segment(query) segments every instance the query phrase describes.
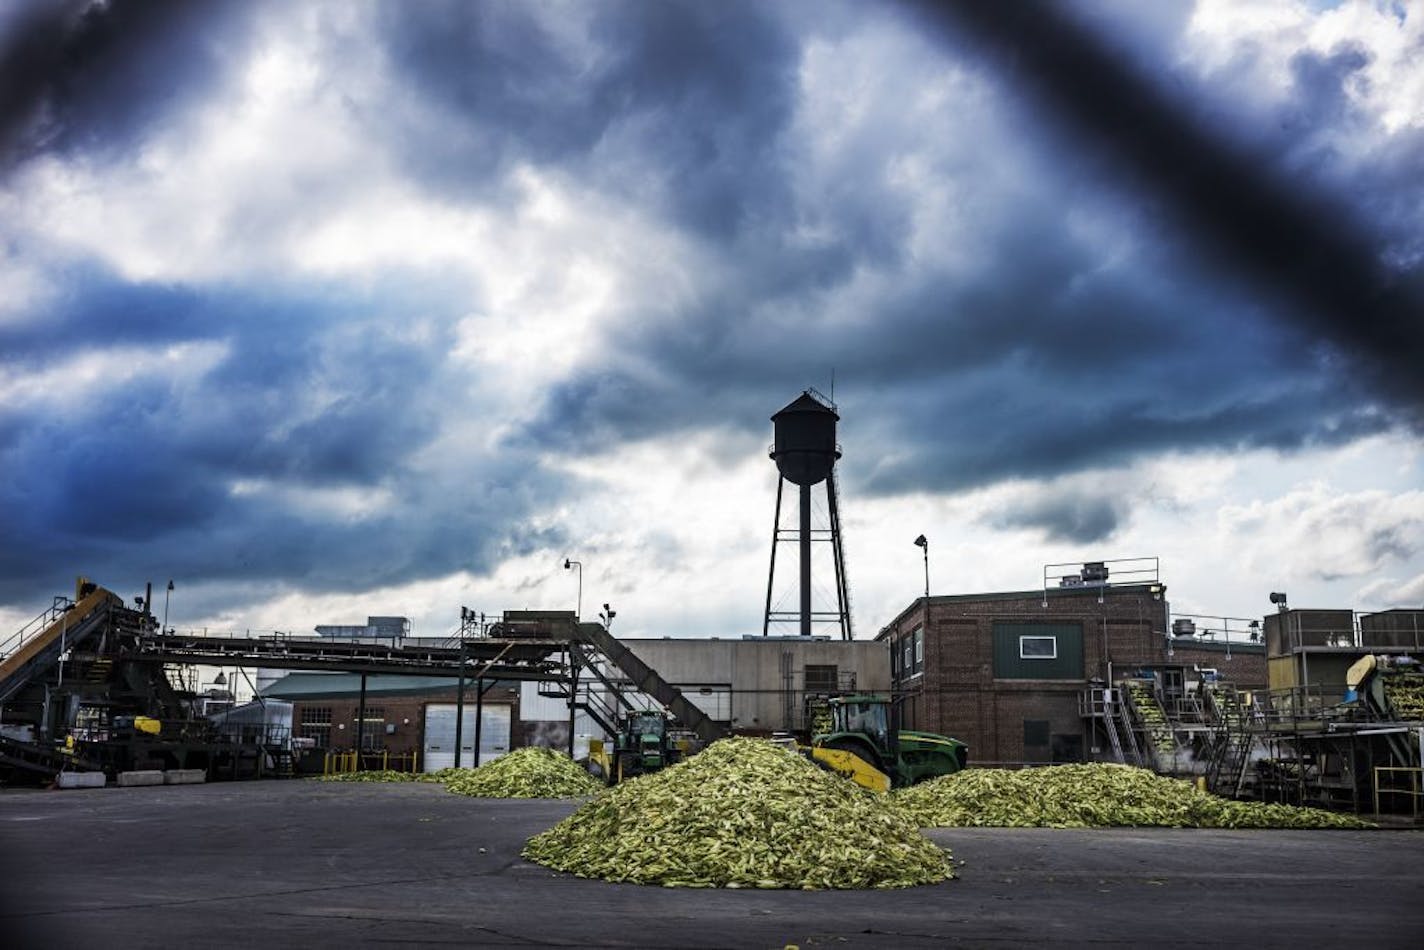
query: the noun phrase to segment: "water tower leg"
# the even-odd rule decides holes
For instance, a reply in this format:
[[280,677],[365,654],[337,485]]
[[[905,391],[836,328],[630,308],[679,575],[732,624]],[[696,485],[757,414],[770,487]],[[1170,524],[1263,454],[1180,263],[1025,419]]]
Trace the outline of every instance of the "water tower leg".
[[780,521],[781,507],[784,479],[778,476],[776,502],[773,523],[773,533],[765,610],[764,615],[763,636],[768,635],[771,610],[777,546],[780,538]]
[[800,635],[809,637],[811,633],[811,486],[804,484],[800,486],[800,531],[799,538],[800,560]]
[[850,615],[850,602],[838,510],[838,491],[834,469],[826,481],[830,520],[832,549],[836,578],[839,621],[843,640],[850,640],[854,637]]

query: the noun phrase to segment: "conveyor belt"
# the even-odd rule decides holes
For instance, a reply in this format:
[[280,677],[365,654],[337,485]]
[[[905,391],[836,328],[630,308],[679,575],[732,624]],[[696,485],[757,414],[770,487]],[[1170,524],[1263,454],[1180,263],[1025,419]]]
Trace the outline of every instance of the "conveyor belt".
[[703,711],[686,699],[684,695],[638,657],[626,646],[611,635],[602,625],[595,623],[579,623],[576,628],[579,639],[591,645],[626,675],[637,689],[653,698],[675,716],[683,726],[693,731],[707,743],[723,737],[724,732]]
[[25,742],[0,735],[0,764],[51,776],[67,768],[82,771],[97,771],[101,769],[100,765],[75,756],[66,754],[57,749]]
[[36,677],[46,674],[64,652],[80,646],[94,634],[106,627],[111,606],[122,606],[122,599],[107,590],[97,588],[62,613],[35,635],[23,638],[0,662],[0,703],[15,695]]

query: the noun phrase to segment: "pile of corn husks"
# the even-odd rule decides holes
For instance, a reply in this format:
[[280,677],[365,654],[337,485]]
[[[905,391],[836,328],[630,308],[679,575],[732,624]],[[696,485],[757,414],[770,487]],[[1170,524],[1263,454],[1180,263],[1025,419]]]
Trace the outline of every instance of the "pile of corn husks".
[[1110,764],[1048,766],[1018,770],[970,769],[892,793],[893,804],[909,819],[920,827],[1079,827],[1140,826],[1248,828],[1366,828],[1374,826],[1355,817],[1311,808],[1228,800],[1200,791],[1188,781],[1160,776],[1146,769]]
[[1133,704],[1144,724],[1149,744],[1160,760],[1171,760],[1175,753],[1176,745],[1172,730],[1167,723],[1167,719],[1150,686],[1140,681],[1127,681],[1127,689]]
[[435,781],[434,777],[416,773],[387,769],[383,770],[372,770],[330,774],[318,777],[320,781],[331,782],[394,782]]
[[624,782],[588,803],[552,829],[530,839],[523,852],[525,858],[564,872],[614,881],[689,887],[832,888],[888,888],[938,882],[952,876],[948,853],[925,838],[890,802],[764,739],[724,738],[678,765]]
[[1409,721],[1424,720],[1424,674],[1403,672],[1386,674],[1383,682],[1385,695],[1391,708],[1400,719]]
[[549,748],[531,746],[517,749],[472,770],[453,770],[464,774],[454,775],[445,780],[445,787],[451,792],[477,797],[504,798],[546,798],[577,797],[598,794],[602,785],[566,754]]
[[447,767],[425,775],[418,780],[444,784],[454,779],[468,775],[474,771],[475,767]]

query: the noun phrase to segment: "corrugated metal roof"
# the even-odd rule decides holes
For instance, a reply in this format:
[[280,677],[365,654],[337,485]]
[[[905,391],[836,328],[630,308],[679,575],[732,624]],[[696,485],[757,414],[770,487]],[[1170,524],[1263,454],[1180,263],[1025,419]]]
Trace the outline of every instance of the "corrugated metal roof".
[[[358,697],[361,690],[361,674],[313,672],[295,672],[287,675],[261,691],[264,697],[290,700],[315,698]],[[366,691],[368,698],[374,696],[416,695],[447,692],[454,695],[458,685],[456,678],[404,675],[368,675]],[[472,683],[467,681],[466,692],[472,693]]]

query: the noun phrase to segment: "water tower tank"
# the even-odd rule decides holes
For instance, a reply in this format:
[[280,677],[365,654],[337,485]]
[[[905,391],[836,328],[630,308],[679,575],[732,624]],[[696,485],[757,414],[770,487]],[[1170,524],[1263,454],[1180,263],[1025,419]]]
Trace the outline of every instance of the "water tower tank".
[[790,404],[771,417],[774,424],[774,443],[771,453],[783,478],[800,486],[812,486],[826,479],[841,454],[836,443],[836,427],[839,415],[807,391]]

